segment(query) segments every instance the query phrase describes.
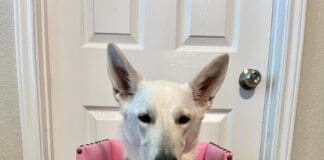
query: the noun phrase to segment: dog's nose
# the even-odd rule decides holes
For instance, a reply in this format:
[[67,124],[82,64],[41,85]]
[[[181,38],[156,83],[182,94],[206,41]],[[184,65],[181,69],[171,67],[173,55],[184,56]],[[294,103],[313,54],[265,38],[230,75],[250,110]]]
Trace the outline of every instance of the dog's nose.
[[165,152],[162,152],[159,154],[158,155],[155,159],[156,160],[177,160],[176,156],[174,154]]

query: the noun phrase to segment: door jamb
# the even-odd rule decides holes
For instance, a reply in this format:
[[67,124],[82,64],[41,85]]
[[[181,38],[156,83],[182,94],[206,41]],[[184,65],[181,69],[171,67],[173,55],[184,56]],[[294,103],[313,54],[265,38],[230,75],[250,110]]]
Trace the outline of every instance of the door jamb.
[[259,160],[290,160],[292,149],[293,136],[298,96],[299,83],[301,66],[304,37],[305,20],[306,12],[307,0],[289,0],[285,1],[279,0],[273,0],[273,10],[271,36],[271,41],[269,53],[268,69],[268,73],[267,77],[272,77],[267,80],[267,90],[265,100],[262,135]]
[[[20,117],[22,133],[23,157],[24,160],[54,160],[53,147],[51,115],[51,101],[49,57],[47,35],[47,15],[46,0],[14,0],[15,40],[18,87],[19,95]],[[271,37],[269,56],[268,76],[273,78],[267,81],[267,87],[269,92],[265,95],[266,99],[262,133],[262,141],[259,160],[290,160],[297,103],[302,54],[306,9],[307,0],[289,0],[285,1],[277,0],[273,0],[273,13]]]
[[47,34],[46,4],[46,0],[14,0],[14,22],[15,40],[16,60],[17,68],[18,90],[19,97],[20,117],[22,139],[23,157],[24,160],[53,160],[52,133],[50,87],[50,78],[48,53]]

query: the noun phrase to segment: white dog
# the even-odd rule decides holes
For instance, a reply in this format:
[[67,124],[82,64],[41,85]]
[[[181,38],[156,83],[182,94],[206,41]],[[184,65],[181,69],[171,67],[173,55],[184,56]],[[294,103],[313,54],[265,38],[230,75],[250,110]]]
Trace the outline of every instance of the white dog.
[[195,159],[195,147],[197,143],[201,122],[204,116],[205,111],[211,107],[213,98],[223,82],[227,69],[229,58],[227,54],[221,56],[215,59],[210,63],[189,83],[180,84],[173,82],[161,80],[157,81],[147,81],[135,70],[118,47],[114,44],[109,44],[107,49],[108,55],[108,74],[114,88],[114,95],[121,108],[121,112],[123,116],[122,131],[125,150],[125,159],[134,160],[191,160]]

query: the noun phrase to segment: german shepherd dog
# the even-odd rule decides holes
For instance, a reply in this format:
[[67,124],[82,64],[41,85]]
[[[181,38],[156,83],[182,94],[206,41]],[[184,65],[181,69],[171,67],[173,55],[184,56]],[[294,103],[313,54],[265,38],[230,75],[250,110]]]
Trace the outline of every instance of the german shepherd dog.
[[126,58],[122,51],[116,45],[111,43],[107,46],[108,64],[108,74],[113,86],[114,96],[121,108],[121,112],[123,119],[121,128],[125,150],[125,159],[134,160],[194,160],[196,156],[195,147],[198,141],[198,137],[201,123],[205,112],[212,106],[213,98],[223,82],[227,70],[229,59],[228,54],[222,55],[213,60],[205,67],[201,71],[190,83],[179,83],[163,80],[149,81],[144,79],[130,63]]

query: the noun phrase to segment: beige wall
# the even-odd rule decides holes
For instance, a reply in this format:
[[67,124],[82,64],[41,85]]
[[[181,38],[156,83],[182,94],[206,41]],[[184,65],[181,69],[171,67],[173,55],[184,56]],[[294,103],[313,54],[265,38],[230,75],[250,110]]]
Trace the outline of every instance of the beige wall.
[[16,68],[15,64],[14,41],[13,16],[13,11],[12,0],[0,0],[0,160],[22,160],[21,134],[20,129],[19,117],[18,96],[17,87]]
[[300,89],[296,119],[292,157],[292,160],[324,160],[324,0],[308,0],[305,37],[304,44],[302,68],[300,85]]

